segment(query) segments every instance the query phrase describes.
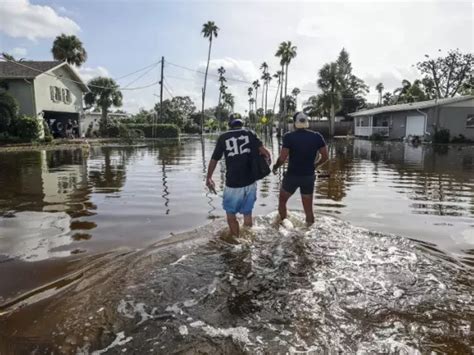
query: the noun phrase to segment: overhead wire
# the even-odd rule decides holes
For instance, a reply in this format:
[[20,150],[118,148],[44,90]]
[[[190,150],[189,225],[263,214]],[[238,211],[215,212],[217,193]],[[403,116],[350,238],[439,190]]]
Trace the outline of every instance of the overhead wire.
[[[43,71],[32,67],[17,61],[7,59],[3,57],[4,58],[0,58],[2,61],[13,63],[19,66],[24,67],[26,68],[54,78],[68,81],[83,85],[85,84],[88,87],[92,87],[104,89],[109,89],[112,87],[89,84],[86,84],[83,82],[60,76],[50,73],[47,71]],[[129,87],[123,87],[117,86],[118,91],[119,90],[127,90],[129,91],[142,89],[150,87],[160,82],[158,81],[147,85],[139,87],[127,88]],[[159,63],[162,61],[158,62]]]

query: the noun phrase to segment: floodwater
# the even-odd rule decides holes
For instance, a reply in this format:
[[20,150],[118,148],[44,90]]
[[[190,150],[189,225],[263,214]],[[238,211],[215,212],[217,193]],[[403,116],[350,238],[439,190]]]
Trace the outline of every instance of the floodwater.
[[[220,239],[225,226],[221,206],[224,172],[222,163],[215,173],[218,195],[209,194],[203,187],[206,166],[213,149],[213,139],[183,139],[139,146],[92,147],[88,150],[65,150],[0,154],[0,353],[32,352],[97,353],[268,353],[318,353],[326,350],[347,353],[410,353],[434,351],[465,354],[473,350],[474,295],[474,146],[414,146],[398,143],[336,140],[330,144],[331,162],[321,170],[331,172],[331,177],[317,180],[315,206],[318,221],[310,230],[303,226],[299,197],[290,200],[291,219],[282,225],[274,224],[277,195],[282,175],[270,176],[259,184],[256,226],[233,245]],[[276,155],[279,141],[266,142]]]

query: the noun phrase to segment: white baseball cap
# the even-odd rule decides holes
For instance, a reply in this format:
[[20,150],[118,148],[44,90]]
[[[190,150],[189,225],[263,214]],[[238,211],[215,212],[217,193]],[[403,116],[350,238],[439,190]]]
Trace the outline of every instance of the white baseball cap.
[[294,124],[297,129],[304,129],[309,127],[309,118],[305,113],[301,112],[297,112],[293,117]]

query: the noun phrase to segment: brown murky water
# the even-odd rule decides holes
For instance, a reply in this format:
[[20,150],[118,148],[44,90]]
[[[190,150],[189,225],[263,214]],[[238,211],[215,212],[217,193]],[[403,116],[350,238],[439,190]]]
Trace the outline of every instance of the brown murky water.
[[[190,138],[136,147],[92,147],[89,152],[77,150],[18,153],[0,153],[0,309],[8,329],[0,333],[8,350],[14,333],[21,337],[23,325],[32,317],[41,322],[42,306],[50,292],[61,299],[58,291],[82,278],[99,290],[102,285],[89,274],[90,270],[104,270],[112,274],[132,261],[142,275],[126,269],[123,277],[132,288],[126,291],[111,285],[103,299],[106,309],[117,309],[117,317],[134,320],[136,314],[163,322],[184,339],[192,329],[200,329],[207,337],[220,336],[232,340],[214,348],[197,335],[190,335],[183,344],[202,344],[201,350],[210,352],[299,351],[331,349],[342,351],[372,351],[406,349],[442,349],[443,343],[462,351],[472,338],[472,268],[474,261],[474,147],[463,146],[439,147],[338,140],[330,145],[331,162],[323,170],[331,172],[331,178],[317,181],[315,209],[321,216],[315,230],[308,232],[298,227],[298,217],[284,230],[274,229],[270,221],[263,219],[256,225],[253,248],[234,251],[226,246],[205,246],[186,254],[186,246],[153,253],[160,254],[159,260],[150,261],[137,250],[175,234],[215,221],[220,226],[224,165],[214,174],[220,188],[217,196],[207,193],[203,188],[206,165],[213,148],[213,139],[200,140]],[[172,348],[183,339],[173,341],[162,331],[158,348],[139,347],[154,327],[140,328],[140,334],[127,341],[127,325],[96,341],[74,340],[64,352],[75,351],[79,345],[85,352],[117,342],[109,351],[120,351],[133,343],[137,352]],[[267,177],[259,185],[256,215],[266,215],[275,210],[281,175]],[[425,311],[439,318],[440,301],[463,317],[443,314],[452,330],[443,342],[440,323],[430,334],[420,317]],[[219,299],[224,299],[233,321],[225,325],[210,314]],[[395,323],[395,330],[363,328],[376,339],[372,343],[362,335],[361,311],[365,322]],[[213,285],[218,288],[213,302],[191,312],[196,296],[209,300],[206,290]],[[289,302],[307,307],[289,314],[274,302]],[[26,349],[48,349],[49,339],[30,340]],[[242,320],[275,325],[265,330],[246,327]],[[361,348],[353,347],[343,328],[360,337]],[[285,284],[290,293],[283,296],[280,287],[268,283],[269,277]],[[142,280],[150,267],[163,269],[161,275]],[[308,319],[308,314],[318,314],[328,317],[317,324]],[[101,308],[100,298],[87,303],[93,313]],[[364,270],[380,281],[377,287],[359,272]],[[148,294],[151,289],[169,289],[161,298]],[[385,294],[395,295],[389,312],[379,313],[388,306]],[[440,347],[429,347],[414,340],[423,337]],[[410,309],[423,294],[423,310]],[[285,319],[273,322],[268,316],[273,311]],[[300,201],[294,197],[289,208],[300,210]],[[198,230],[197,239],[210,236],[210,231]],[[74,307],[66,303],[60,305],[67,315]],[[304,241],[288,245],[288,236]],[[344,260],[328,260],[334,251]],[[267,142],[277,153],[278,140]],[[405,314],[406,319],[395,319],[394,311]],[[328,304],[334,296],[338,299],[336,308]],[[310,302],[310,294],[326,306]],[[392,339],[391,348],[384,348],[388,336]],[[327,334],[338,334],[338,344]],[[187,287],[177,285],[174,279],[180,279]],[[33,304],[9,314],[23,304]],[[379,232],[361,232],[357,227]],[[270,343],[279,334],[281,342]],[[177,267],[187,263],[188,271]],[[405,278],[394,276],[403,270]],[[122,246],[127,250],[110,252]],[[172,264],[182,257],[187,261]],[[309,235],[322,240],[305,239]],[[349,307],[350,301],[361,305]],[[255,312],[258,318],[247,319]],[[291,258],[301,259],[293,265]],[[56,323],[45,326],[53,330]]]

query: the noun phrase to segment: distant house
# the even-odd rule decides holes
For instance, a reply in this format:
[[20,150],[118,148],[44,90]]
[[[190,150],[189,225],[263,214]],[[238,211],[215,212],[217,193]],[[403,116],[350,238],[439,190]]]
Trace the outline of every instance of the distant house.
[[[99,130],[99,124],[101,117],[101,112],[85,112],[82,120],[81,121],[81,135],[84,136],[88,133],[91,134]],[[130,119],[132,117],[129,113],[110,112],[106,115],[109,120],[113,120],[122,121]]]
[[20,62],[0,62],[0,80],[6,83],[7,91],[19,102],[20,114],[36,117],[40,120],[46,122],[55,137],[80,136],[81,132],[80,124],[83,113],[83,95],[90,90],[74,69],[65,62],[53,61],[24,61]]
[[400,139],[411,136],[418,136],[422,138],[433,135],[436,130],[443,129],[449,129],[451,137],[462,135],[469,139],[474,140],[474,96],[461,96],[456,97],[433,100],[411,103],[379,107],[372,109],[360,111],[350,114],[354,119],[354,132],[355,136],[364,137],[369,137],[373,134],[378,133],[385,137],[392,139]]

